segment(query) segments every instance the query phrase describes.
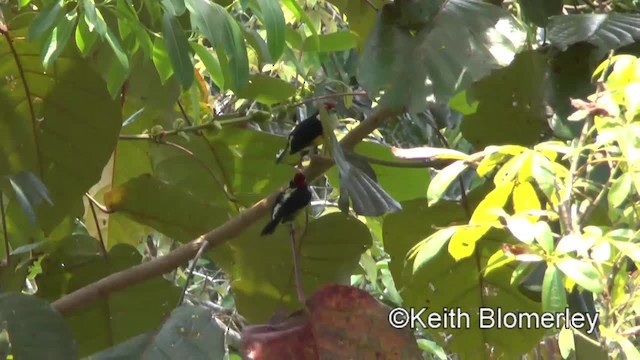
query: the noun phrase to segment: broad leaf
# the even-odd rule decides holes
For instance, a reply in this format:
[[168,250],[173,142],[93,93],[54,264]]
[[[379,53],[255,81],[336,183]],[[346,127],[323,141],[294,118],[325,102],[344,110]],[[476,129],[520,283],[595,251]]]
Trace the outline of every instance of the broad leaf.
[[188,89],[194,81],[194,68],[191,59],[191,53],[189,44],[178,19],[166,12],[162,20],[163,35],[164,43],[170,58],[173,69],[179,81],[184,89]]
[[[143,283],[109,295],[83,309],[65,317],[78,343],[79,356],[86,356],[159,326],[178,301],[181,290],[159,276]],[[141,262],[141,256],[135,248],[129,245],[119,244],[111,249],[107,259],[101,255],[95,255],[82,258],[74,257],[77,262],[69,265],[67,259],[72,258],[59,251],[42,263],[44,273],[35,278],[39,285],[38,296],[50,301],[54,301],[62,296],[95,282],[111,274],[128,269]]]
[[563,0],[519,0],[523,16],[534,24],[540,27],[545,27],[549,21],[549,17],[555,15],[560,15],[562,12],[563,4]]
[[284,15],[280,6],[279,1],[275,0],[258,0],[267,34],[267,42],[272,62],[276,62],[283,53],[285,44],[285,31],[286,27]]
[[38,48],[25,40],[25,29],[11,31],[14,51],[10,51],[4,37],[0,42],[0,61],[3,65],[0,71],[0,77],[11,80],[11,87],[0,89],[0,125],[9,131],[0,132],[0,174],[9,174],[29,170],[42,181],[50,193],[54,206],[41,206],[35,210],[40,224],[47,233],[73,209],[79,205],[85,192],[97,181],[115,146],[122,121],[118,103],[111,98],[99,76],[90,68],[88,64],[70,49],[57,59],[46,75],[34,54],[40,53]]
[[240,27],[233,17],[220,5],[204,0],[186,0],[186,5],[191,15],[191,22],[208,40],[214,44],[221,66],[226,75],[227,71],[230,77],[225,83],[228,87],[234,91],[239,91],[247,85],[249,77],[249,67],[247,54]]
[[[422,111],[426,105],[427,98],[433,95],[439,101],[446,101],[474,81],[484,76],[492,70],[508,64],[521,45],[524,39],[521,31],[505,10],[479,0],[447,0],[436,16],[431,10],[438,9],[442,2],[404,2],[386,6],[380,11],[362,56],[359,68],[361,83],[370,95],[374,96],[384,89],[381,105],[396,109],[406,108],[411,113]],[[419,17],[408,26],[396,17],[398,12],[407,17]],[[413,14],[414,9],[405,6],[428,7]],[[495,27],[499,20],[503,26],[499,32]],[[418,18],[425,13],[434,16]],[[491,51],[495,48],[501,48],[500,53]]]
[[0,322],[4,331],[8,333],[11,346],[11,353],[15,359],[67,359],[72,360],[78,358],[76,345],[69,328],[62,317],[46,302],[33,296],[17,293],[2,293],[0,297]]
[[636,14],[627,14],[611,12],[606,14],[579,14],[556,16],[551,17],[548,26],[547,38],[551,44],[564,51],[571,45],[581,42],[587,42],[599,48],[602,53],[611,49],[615,49],[632,43],[640,38],[640,15]]

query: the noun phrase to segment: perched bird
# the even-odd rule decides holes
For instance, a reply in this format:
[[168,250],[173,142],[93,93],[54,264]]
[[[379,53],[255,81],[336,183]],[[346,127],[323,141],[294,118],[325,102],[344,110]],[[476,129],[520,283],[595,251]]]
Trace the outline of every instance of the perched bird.
[[[314,114],[298,123],[289,134],[286,147],[279,153],[276,159],[276,163],[280,163],[287,155],[292,155],[308,148],[322,144],[323,140],[323,129],[318,110]],[[330,111],[336,107],[335,103],[325,103],[324,106],[327,111]]]
[[279,194],[272,208],[270,222],[262,229],[261,236],[272,234],[275,230],[278,224],[283,223],[292,222],[299,211],[305,208],[311,202],[312,195],[305,177],[302,173],[297,173],[289,183],[289,187]]

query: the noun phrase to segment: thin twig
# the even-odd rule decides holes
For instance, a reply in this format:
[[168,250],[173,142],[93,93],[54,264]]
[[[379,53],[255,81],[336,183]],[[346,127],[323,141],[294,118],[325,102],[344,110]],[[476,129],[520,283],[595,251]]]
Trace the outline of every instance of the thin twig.
[[189,125],[189,126],[193,126],[193,122],[188,115],[180,100],[178,98],[177,103],[179,108],[185,120]]
[[108,208],[104,205],[101,204],[96,200],[88,193],[85,193],[85,195],[89,201],[93,204],[102,212],[107,214],[111,214],[115,212],[115,211]]
[[8,232],[6,224],[6,218],[4,208],[4,202],[3,198],[4,194],[0,191],[0,219],[2,222],[2,228],[4,240],[5,252],[5,264],[6,266],[10,265],[10,246]]
[[298,299],[301,304],[305,304],[306,298],[302,288],[302,284],[301,280],[299,262],[299,251],[296,245],[296,235],[295,226],[293,222],[289,224],[290,231],[289,232],[291,249],[293,258],[293,263],[295,282],[296,291]]
[[216,128],[226,125],[236,124],[251,121],[256,118],[254,114],[230,119],[210,121],[204,124],[184,127],[178,129],[168,130],[163,130],[159,135],[145,134],[141,134],[119,135],[119,140],[152,140],[165,137],[165,136],[176,135],[182,132],[196,132],[207,129]]
[[292,108],[297,107],[314,101],[327,99],[340,97],[353,96],[360,96],[367,95],[366,92],[347,92],[343,93],[336,93],[317,96],[308,98],[293,104],[292,104],[287,107]]
[[[96,205],[90,199],[89,201],[89,205],[92,215],[98,236],[100,244],[101,251],[104,258],[108,260],[108,253],[106,247],[100,227],[100,225],[94,206]],[[88,194],[84,194],[88,198]]]
[[204,252],[207,243],[203,242],[200,246],[198,251],[192,261],[185,283],[183,290],[177,305],[178,306],[182,305],[190,283],[193,278],[195,269],[197,262]]

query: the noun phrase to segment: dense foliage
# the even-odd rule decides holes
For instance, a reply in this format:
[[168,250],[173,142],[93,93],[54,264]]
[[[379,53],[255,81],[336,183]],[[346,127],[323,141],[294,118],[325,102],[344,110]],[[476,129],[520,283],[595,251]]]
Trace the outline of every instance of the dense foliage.
[[[640,359],[640,271],[640,122],[640,5],[637,1],[487,0],[217,0],[0,0],[0,351],[1,359],[229,358],[292,359],[532,358]],[[276,165],[275,159],[295,121],[311,114],[325,101],[337,102],[337,125],[320,111],[326,131],[321,151],[300,163],[295,155]],[[312,182],[313,200],[292,231],[281,225],[273,236],[260,236],[275,196],[299,170]],[[597,326],[516,329],[478,327],[480,308],[514,312],[598,315]],[[392,307],[428,308],[421,318],[455,308],[471,316],[470,328],[391,328],[387,315]],[[304,305],[297,299],[291,238],[298,243]]]

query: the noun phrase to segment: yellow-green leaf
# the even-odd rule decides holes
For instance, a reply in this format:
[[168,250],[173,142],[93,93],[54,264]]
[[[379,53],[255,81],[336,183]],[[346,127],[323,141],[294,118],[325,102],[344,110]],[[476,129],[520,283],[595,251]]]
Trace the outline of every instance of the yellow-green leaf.
[[449,165],[438,172],[429,185],[427,195],[429,205],[433,204],[442,198],[450,185],[467,166],[467,164],[463,161],[459,160]]
[[603,278],[599,274],[593,264],[571,258],[566,258],[556,263],[556,266],[566,275],[577,284],[590,291],[597,294],[604,290]]
[[457,261],[470,256],[474,253],[476,242],[489,231],[491,227],[483,225],[478,226],[472,225],[459,228],[455,234],[451,238],[448,249],[452,257]]

